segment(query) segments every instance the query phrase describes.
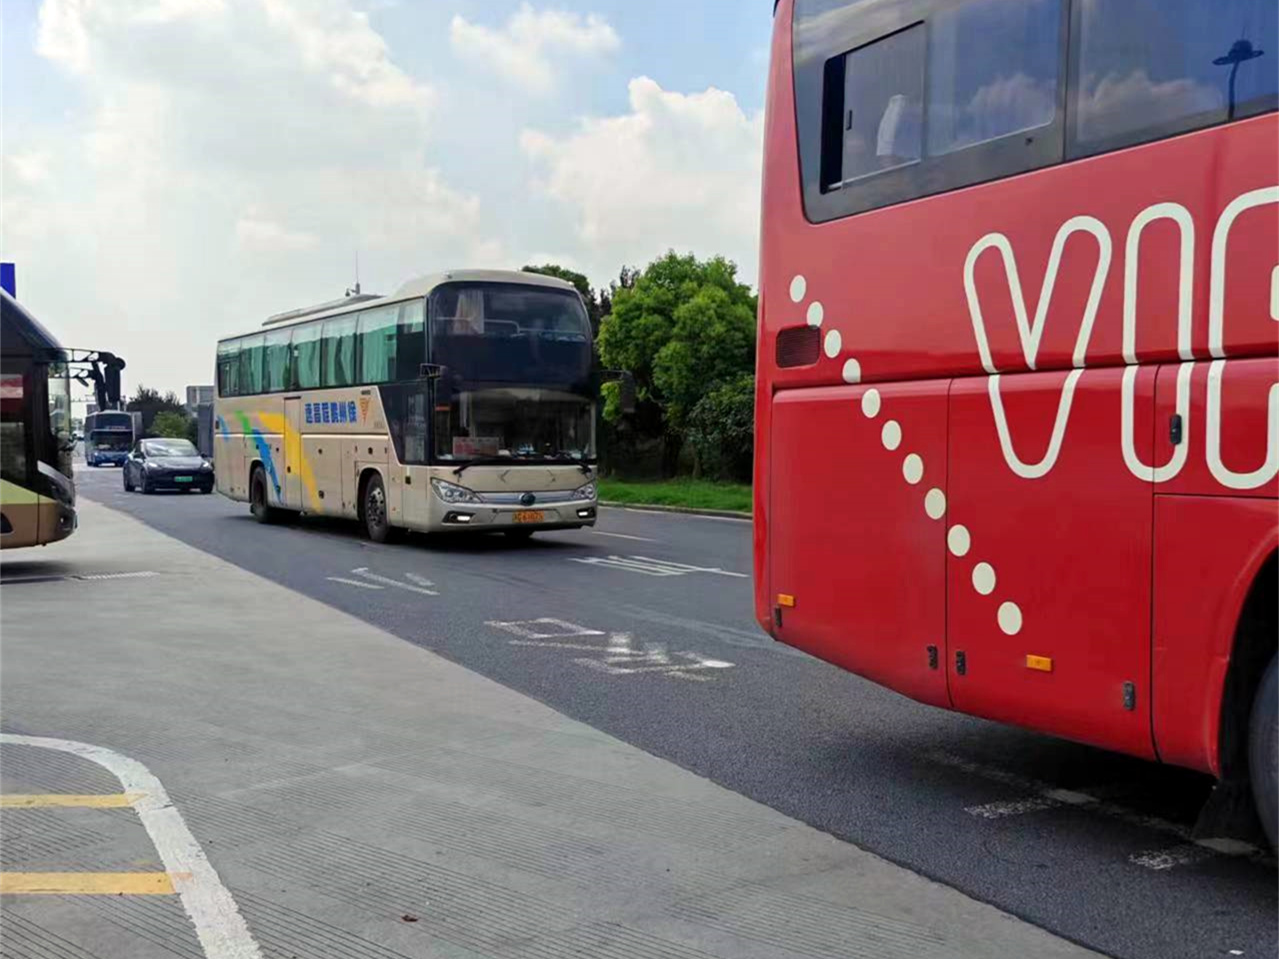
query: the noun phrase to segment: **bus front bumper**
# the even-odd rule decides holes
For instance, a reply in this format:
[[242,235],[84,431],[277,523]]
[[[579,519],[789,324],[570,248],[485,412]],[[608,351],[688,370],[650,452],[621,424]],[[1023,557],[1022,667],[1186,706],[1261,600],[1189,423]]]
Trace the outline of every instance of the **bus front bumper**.
[[594,525],[597,517],[597,503],[593,499],[562,503],[516,506],[462,503],[449,505],[445,508],[442,521],[437,528],[443,530],[501,531],[519,529],[537,530],[568,529]]

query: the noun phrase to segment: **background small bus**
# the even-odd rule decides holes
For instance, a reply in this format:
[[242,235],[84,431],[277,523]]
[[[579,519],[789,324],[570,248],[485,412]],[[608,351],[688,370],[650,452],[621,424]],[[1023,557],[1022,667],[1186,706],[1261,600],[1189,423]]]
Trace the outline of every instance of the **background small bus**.
[[436,275],[408,283],[390,297],[358,296],[273,317],[259,331],[219,342],[213,442],[217,490],[231,498],[248,502],[255,517],[265,522],[291,512],[358,518],[371,538],[381,542],[399,530],[501,532],[520,539],[540,530],[587,527],[596,523],[596,422],[601,374],[594,367],[591,328],[585,308],[573,285],[554,278],[520,272],[469,270]]
[[141,413],[113,410],[93,412],[85,416],[83,445],[87,466],[122,466],[140,432]]

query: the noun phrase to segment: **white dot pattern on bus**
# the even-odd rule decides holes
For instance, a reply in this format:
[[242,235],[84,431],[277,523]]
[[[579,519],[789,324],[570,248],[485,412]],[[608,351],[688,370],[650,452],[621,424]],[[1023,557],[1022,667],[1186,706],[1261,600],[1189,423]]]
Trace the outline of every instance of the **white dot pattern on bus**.
[[904,479],[911,485],[915,485],[919,483],[923,477],[924,467],[922,459],[918,454],[911,453],[904,458],[902,467]]
[[900,426],[896,420],[888,420],[883,426],[881,432],[881,439],[885,449],[892,451],[896,450],[900,445],[902,438],[902,432]]
[[824,340],[824,349],[827,357],[833,359],[837,357],[842,347],[842,338],[839,330],[829,330],[826,334]]
[[[999,628],[1009,637],[1018,634],[1023,626],[1022,610],[1014,601],[1004,601],[998,608],[996,618]],[[980,595],[987,596],[995,591],[997,578],[993,564],[983,561],[975,564],[970,575],[973,588]],[[965,525],[955,523],[947,532],[947,547],[957,559],[965,556],[971,551],[971,535]],[[933,486],[924,495],[924,509],[929,518],[940,521],[947,513],[947,500],[943,490]],[[921,482],[926,467],[920,454],[910,453],[902,461],[902,474],[905,481],[913,486]],[[879,390],[871,386],[860,397],[861,410],[866,419],[875,420],[882,410],[883,398]],[[903,435],[900,423],[891,419],[885,422],[881,430],[881,441],[887,451],[895,451],[901,444]],[[836,329],[827,330],[823,340],[824,351],[828,359],[837,360],[843,347],[842,334]],[[851,385],[861,381],[861,367],[857,358],[845,357],[841,371],[843,380]],[[791,280],[789,291],[792,302],[799,304],[807,295],[807,279],[798,273]],[[824,307],[819,301],[811,301],[805,313],[809,326],[821,327],[824,317]]]

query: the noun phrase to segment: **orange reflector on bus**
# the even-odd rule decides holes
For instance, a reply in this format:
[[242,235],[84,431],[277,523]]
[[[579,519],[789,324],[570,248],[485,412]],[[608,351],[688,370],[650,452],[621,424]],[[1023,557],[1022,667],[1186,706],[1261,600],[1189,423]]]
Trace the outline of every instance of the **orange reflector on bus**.
[[1053,672],[1053,658],[1028,654],[1026,655],[1026,668],[1047,672]]
[[784,607],[796,607],[796,600],[794,595],[781,593],[783,594],[778,594],[777,601],[778,605]]

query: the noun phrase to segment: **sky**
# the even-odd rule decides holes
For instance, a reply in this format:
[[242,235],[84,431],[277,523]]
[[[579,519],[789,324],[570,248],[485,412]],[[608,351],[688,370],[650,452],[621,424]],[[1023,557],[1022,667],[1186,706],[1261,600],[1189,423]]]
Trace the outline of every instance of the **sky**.
[[211,381],[215,340],[256,327],[268,314],[340,297],[359,275],[364,292],[390,293],[413,277],[452,268],[560,263],[605,286],[623,265],[642,266],[669,249],[730,256],[747,282],[755,283],[763,100],[772,10],[765,0],[8,0],[0,6],[3,101],[0,125],[0,259],[17,262],[18,297],[66,346],[114,351],[126,359],[125,391],[141,385],[175,391]]

